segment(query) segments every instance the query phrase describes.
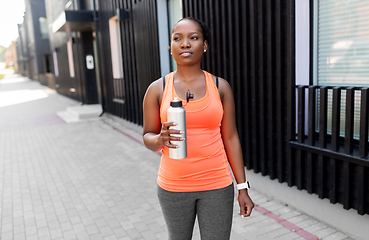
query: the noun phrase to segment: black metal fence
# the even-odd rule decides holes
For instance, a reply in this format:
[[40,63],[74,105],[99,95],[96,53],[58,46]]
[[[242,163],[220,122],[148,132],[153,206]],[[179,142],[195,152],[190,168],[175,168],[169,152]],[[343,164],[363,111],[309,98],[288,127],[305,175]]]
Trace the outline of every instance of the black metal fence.
[[[368,153],[368,114],[369,110],[368,101],[369,88],[313,86],[298,86],[298,117],[297,138],[290,142],[294,158],[294,177],[295,185],[300,189],[306,189],[310,193],[317,193],[320,198],[329,198],[332,203],[342,203],[345,209],[355,208],[360,215],[369,213],[368,197],[369,191],[368,184],[369,180],[368,171],[369,166]],[[360,107],[356,124],[354,123],[355,105]],[[354,126],[358,125],[359,133],[354,136]],[[355,101],[355,95],[360,95],[359,99]]]
[[[153,80],[160,78],[160,67],[156,6],[156,0],[104,0],[99,2],[99,26],[100,46],[101,59],[105,59],[101,63],[102,67],[101,71],[104,81],[105,110],[113,114],[135,123],[142,124],[142,103],[143,97],[148,86]],[[129,19],[119,22],[122,52],[124,78],[114,79],[112,69],[110,44],[109,23],[109,19],[113,17],[117,14],[116,9],[123,9],[129,12]]]

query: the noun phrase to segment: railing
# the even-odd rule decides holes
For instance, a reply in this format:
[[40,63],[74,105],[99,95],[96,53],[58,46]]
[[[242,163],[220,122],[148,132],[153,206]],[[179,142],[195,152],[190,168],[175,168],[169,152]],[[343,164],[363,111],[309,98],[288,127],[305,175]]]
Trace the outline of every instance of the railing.
[[[300,189],[307,189],[309,193],[317,193],[320,198],[329,198],[332,203],[341,202],[345,209],[355,208],[362,215],[369,212],[368,205],[368,184],[369,180],[368,173],[369,164],[368,155],[368,139],[369,87],[340,87],[318,86],[297,86],[297,138],[290,142],[295,160],[295,168],[296,186]],[[360,108],[358,121],[359,133],[354,136],[354,124],[355,106]],[[342,123],[344,126],[343,131],[339,130]],[[355,94],[361,97],[355,99]],[[332,124],[329,130],[327,124]]]

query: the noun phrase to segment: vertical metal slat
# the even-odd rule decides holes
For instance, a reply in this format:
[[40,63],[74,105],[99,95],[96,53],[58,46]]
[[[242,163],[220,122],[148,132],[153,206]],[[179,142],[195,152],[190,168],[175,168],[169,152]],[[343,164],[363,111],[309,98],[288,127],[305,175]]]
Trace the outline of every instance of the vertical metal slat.
[[316,87],[314,86],[309,86],[309,92],[308,117],[308,144],[312,146],[316,145],[315,144],[315,129],[316,123],[315,125],[316,109]]
[[269,96],[267,104],[267,110],[269,115],[268,122],[267,140],[268,142],[267,149],[268,147],[268,160],[267,162],[269,167],[268,169],[268,173],[271,179],[276,179],[275,162],[275,145],[274,134],[276,130],[275,127],[275,100],[274,102],[275,97],[275,93],[274,88],[275,84],[274,80],[273,53],[273,43],[272,45],[273,38],[272,23],[273,25],[272,12],[272,0],[267,0],[266,3],[267,12],[266,16],[267,20],[267,66],[268,64],[267,73],[267,95]]
[[[244,121],[245,126],[244,131],[242,138],[244,143],[245,164],[249,170],[252,166],[251,155],[252,157],[251,151],[251,137],[250,122],[253,122],[249,119],[251,118],[250,110],[250,106],[249,81],[248,76],[249,70],[248,52],[249,40],[247,36],[247,27],[249,23],[247,16],[247,14],[242,14],[242,22],[241,26],[242,38],[242,55],[243,53],[242,60],[243,65],[242,68],[242,73],[243,84],[242,88],[243,92],[242,96],[243,102]],[[242,0],[242,12],[245,13],[247,12],[247,2]]]
[[263,11],[263,1],[259,0],[257,3],[257,19],[256,23],[257,27],[258,45],[257,44],[258,52],[258,83],[259,83],[258,87],[258,94],[259,96],[257,100],[259,103],[258,107],[259,111],[259,141],[260,145],[259,149],[259,153],[260,169],[263,176],[267,175],[266,162],[266,141],[265,137],[266,133],[265,126],[266,128],[266,123],[265,119],[266,117],[265,104],[265,100],[264,71],[265,71],[264,64],[264,43],[263,24],[264,20]]
[[327,104],[328,98],[328,87],[323,86],[323,87],[320,88],[320,111],[319,115],[320,115],[319,134],[319,147],[322,148],[326,148],[327,144],[327,116],[328,118],[327,108],[328,102]]
[[340,140],[339,142],[340,134],[340,117],[341,97],[341,87],[334,87],[333,90],[332,112],[332,128],[331,143],[331,147],[332,151],[339,151],[339,146]]
[[368,117],[369,105],[368,107],[369,101],[368,102],[369,95],[368,97],[369,88],[362,88],[361,91],[361,103],[360,108],[361,106],[360,115],[360,130],[359,151],[359,155],[362,159],[363,158],[367,157],[368,153]]
[[353,150],[353,142],[354,112],[354,99],[355,87],[348,87],[346,90],[346,106],[345,127],[345,153],[347,154],[351,154]]
[[363,215],[368,212],[367,211],[368,202],[367,195],[367,179],[368,181],[367,168],[364,166],[358,166],[358,170],[357,179],[359,180],[358,185],[358,199],[357,210],[360,215]]
[[307,87],[303,86],[299,86],[298,89],[298,141],[299,143],[303,143],[305,139],[305,88]]
[[351,178],[351,164],[348,162],[344,162],[343,165],[343,208],[347,210],[351,208],[351,191],[352,193],[351,185],[352,187]]
[[284,119],[283,98],[284,93],[283,92],[282,64],[282,29],[281,27],[282,23],[281,18],[282,20],[282,8],[280,0],[275,0],[275,20],[274,24],[276,34],[275,38],[276,54],[276,60],[275,58],[276,66],[276,96],[277,120],[277,137],[278,141],[277,146],[277,174],[279,182],[284,182],[285,178],[284,167],[284,144],[284,125],[282,120]]

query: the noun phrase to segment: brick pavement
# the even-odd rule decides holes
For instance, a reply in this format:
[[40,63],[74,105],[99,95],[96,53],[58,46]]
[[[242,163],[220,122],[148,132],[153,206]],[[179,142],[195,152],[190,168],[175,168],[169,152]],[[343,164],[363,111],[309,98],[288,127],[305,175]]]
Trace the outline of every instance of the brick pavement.
[[[67,124],[56,115],[56,111],[62,111],[70,106],[79,105],[76,101],[66,98],[35,82],[19,76],[10,74],[0,81],[0,177],[0,240],[20,239],[34,240],[115,239],[126,240],[130,239],[159,240],[167,239],[165,224],[156,195],[156,178],[160,157],[142,146],[141,141],[140,127],[105,113],[101,119]],[[314,236],[324,239],[353,239],[338,230],[328,226],[284,204],[269,198],[252,189],[250,193],[254,201],[258,206],[249,219],[240,219],[237,204],[235,200],[234,221],[231,240],[256,239],[304,239]],[[193,240],[201,239],[196,225]],[[122,132],[138,140],[134,141]]]

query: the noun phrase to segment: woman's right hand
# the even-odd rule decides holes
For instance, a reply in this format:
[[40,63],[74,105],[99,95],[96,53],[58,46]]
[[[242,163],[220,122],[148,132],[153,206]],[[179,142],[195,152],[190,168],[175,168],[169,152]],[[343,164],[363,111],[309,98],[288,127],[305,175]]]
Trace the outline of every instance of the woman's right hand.
[[182,131],[171,128],[177,126],[177,123],[173,122],[166,122],[162,125],[160,133],[157,139],[159,147],[160,146],[162,146],[170,148],[178,148],[178,145],[172,144],[172,141],[181,141],[185,140],[183,136],[184,133]]

